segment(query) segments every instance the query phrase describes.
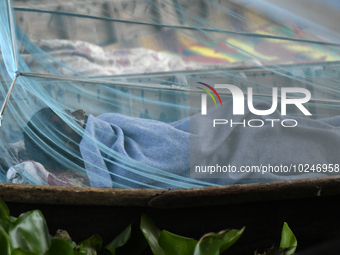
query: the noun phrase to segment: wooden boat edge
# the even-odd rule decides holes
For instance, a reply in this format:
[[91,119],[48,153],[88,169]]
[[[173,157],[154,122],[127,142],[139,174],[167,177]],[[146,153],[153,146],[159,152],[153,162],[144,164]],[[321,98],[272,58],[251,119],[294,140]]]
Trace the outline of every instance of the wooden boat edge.
[[174,208],[217,205],[243,203],[261,201],[281,200],[299,198],[315,197],[340,194],[340,176],[327,177],[262,183],[246,184],[237,184],[233,185],[173,190],[139,189],[115,189],[93,188],[63,187],[31,185],[23,185],[3,183],[0,184],[0,197],[7,202],[31,203],[48,204],[75,205],[104,206],[137,206],[157,208]]

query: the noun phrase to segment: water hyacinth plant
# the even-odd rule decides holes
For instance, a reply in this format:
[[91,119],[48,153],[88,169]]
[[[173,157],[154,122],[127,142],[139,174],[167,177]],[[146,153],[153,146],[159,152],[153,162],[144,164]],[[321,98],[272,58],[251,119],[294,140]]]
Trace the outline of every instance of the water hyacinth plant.
[[[241,236],[245,229],[245,227],[239,230],[224,230],[217,233],[210,233],[206,234],[199,240],[176,235],[165,230],[160,230],[155,224],[151,218],[143,214],[140,219],[133,222],[113,240],[103,248],[103,239],[97,234],[77,244],[72,240],[66,231],[62,230],[58,230],[55,236],[50,235],[44,216],[39,210],[30,211],[22,214],[17,218],[11,216],[7,206],[0,198],[0,254],[3,255],[128,255],[135,255],[140,254],[149,246],[153,255],[218,255],[226,250],[234,244]],[[261,254],[256,252],[255,255],[290,255],[294,253],[297,245],[296,238],[286,223],[284,223],[282,231],[280,247],[273,247]]]

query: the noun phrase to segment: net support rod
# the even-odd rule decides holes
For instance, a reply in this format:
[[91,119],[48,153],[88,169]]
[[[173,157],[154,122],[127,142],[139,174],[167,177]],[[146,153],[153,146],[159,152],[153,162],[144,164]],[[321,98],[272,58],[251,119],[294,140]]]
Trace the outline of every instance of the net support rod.
[[78,82],[94,84],[115,85],[125,86],[140,87],[146,88],[161,89],[171,89],[171,87],[167,85],[153,85],[149,84],[149,85],[137,83],[124,82],[112,81],[96,79],[88,78],[89,79],[69,76],[54,75],[48,74],[30,73],[22,72],[17,73],[22,76],[29,77],[45,79],[56,80],[74,82]]
[[[72,82],[78,82],[94,84],[116,85],[121,86],[125,86],[138,87],[156,89],[174,90],[188,92],[201,92],[201,90],[193,88],[173,85],[172,86],[162,85],[151,85],[136,83],[120,82],[103,80],[87,79],[68,76],[53,75],[49,74],[27,73],[23,72],[19,72],[18,75],[29,77],[45,79],[56,80],[67,81]],[[325,99],[311,98],[310,101],[318,102],[331,103],[340,103],[340,100],[329,99]],[[254,96],[271,97],[273,95],[264,94],[253,93]],[[233,93],[226,91],[218,91],[219,94],[231,95]],[[298,99],[299,97],[290,96],[286,98],[293,99]],[[248,93],[243,93],[246,95]],[[279,98],[282,96],[278,96]]]
[[3,104],[0,112],[0,127],[2,127],[3,114],[5,110],[7,105],[13,89],[16,81],[19,76],[19,74],[17,74],[15,78],[13,80],[10,87]]
[[[8,6],[9,20],[11,35],[12,47],[14,60],[15,66],[15,71],[18,71],[18,62],[17,53],[15,45],[16,40],[14,24],[14,19],[12,11],[12,7],[11,0],[8,0]],[[2,112],[1,115],[2,117]]]

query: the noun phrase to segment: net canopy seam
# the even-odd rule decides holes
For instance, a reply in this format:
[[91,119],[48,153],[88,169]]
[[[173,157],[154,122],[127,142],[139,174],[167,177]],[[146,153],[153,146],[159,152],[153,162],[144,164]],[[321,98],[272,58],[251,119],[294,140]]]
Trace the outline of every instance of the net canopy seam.
[[9,19],[10,26],[11,38],[13,50],[13,54],[15,66],[16,72],[18,69],[18,61],[16,49],[17,48],[15,44],[17,40],[16,39],[15,35],[14,18],[12,12],[12,1],[10,0],[8,0],[8,3]]
[[[123,86],[139,87],[146,88],[158,89],[183,91],[192,92],[202,92],[198,89],[187,87],[183,87],[175,85],[170,86],[166,85],[155,85],[125,82],[121,82],[101,80],[91,79],[86,79],[68,76],[63,76],[48,74],[28,73],[22,72],[18,72],[18,75],[29,77],[40,78],[44,79],[61,80],[79,82],[94,84],[116,85]],[[321,102],[325,102],[340,103],[340,100],[313,98],[311,98],[310,101]],[[256,93],[252,94],[256,96],[267,97],[272,97],[272,95]],[[230,95],[233,93],[226,91],[219,91],[219,94]],[[288,96],[286,97],[290,99],[295,99],[300,97]],[[245,92],[243,93],[246,95],[249,93]],[[279,99],[282,96],[278,95]]]

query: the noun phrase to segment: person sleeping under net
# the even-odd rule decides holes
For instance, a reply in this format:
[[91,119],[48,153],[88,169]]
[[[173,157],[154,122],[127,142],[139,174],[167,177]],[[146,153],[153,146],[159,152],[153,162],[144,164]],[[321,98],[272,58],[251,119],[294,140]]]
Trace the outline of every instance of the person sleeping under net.
[[[60,161],[56,160],[56,154],[59,154],[63,158],[68,159],[80,166],[84,168],[84,164],[80,157],[79,144],[82,138],[82,137],[61,119],[58,115],[54,113],[52,109],[45,107],[35,113],[27,124],[23,134],[24,136],[24,142],[27,154],[29,158],[44,165],[44,167],[53,172],[65,170],[65,165]],[[73,112],[65,111],[71,116],[75,118],[83,128],[87,117],[83,110],[77,110]],[[50,148],[53,153],[49,152],[47,148]]]
[[[276,111],[268,116],[257,116],[248,111],[242,116],[232,114],[232,101],[225,101],[222,106],[211,108],[206,115],[197,114],[169,124],[154,120],[130,117],[115,113],[109,113],[98,116],[86,115],[81,109],[69,113],[82,128],[83,132],[77,132],[67,124],[49,108],[44,108],[34,114],[28,123],[24,135],[26,149],[31,159],[44,165],[48,170],[56,171],[71,167],[64,162],[70,162],[85,169],[92,187],[119,187],[142,188],[148,187],[165,188],[177,188],[176,181],[183,183],[198,178],[198,185],[211,184],[217,185],[322,176],[338,174],[340,143],[340,116],[317,120],[305,118],[292,117],[298,124],[294,127],[285,127],[280,125],[280,121],[287,118]],[[333,167],[333,171],[315,171],[301,170],[301,166],[325,165]],[[270,109],[270,104],[260,101],[254,101],[255,109]],[[246,124],[253,119],[262,120],[265,124],[260,127],[252,127]],[[228,124],[212,126],[214,118],[228,120]],[[216,172],[217,168],[224,166],[228,171]],[[275,125],[265,119],[276,119]],[[230,125],[231,119],[235,125]],[[214,166],[215,172],[211,172]]]

